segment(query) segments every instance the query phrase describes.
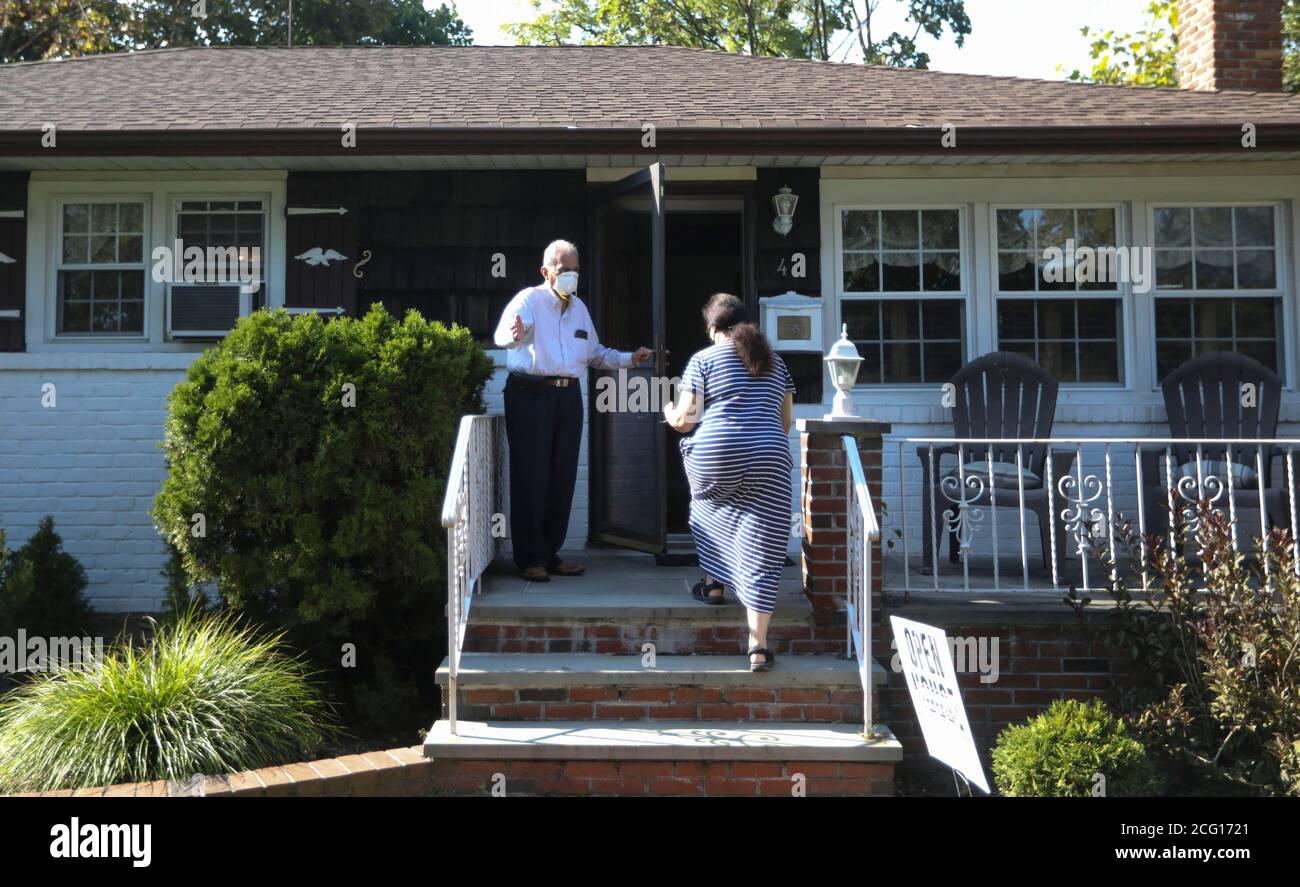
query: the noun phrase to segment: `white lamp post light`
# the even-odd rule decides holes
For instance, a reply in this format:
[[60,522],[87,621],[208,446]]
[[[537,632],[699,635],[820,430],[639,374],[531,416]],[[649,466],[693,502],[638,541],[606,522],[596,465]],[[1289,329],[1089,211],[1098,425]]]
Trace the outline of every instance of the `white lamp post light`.
[[773,222],[773,227],[775,231],[783,236],[787,236],[792,229],[795,210],[799,199],[798,195],[794,194],[788,186],[782,186],[777,194],[773,196],[772,201],[776,216]]
[[847,324],[843,324],[841,338],[833,345],[824,360],[828,365],[832,381],[837,392],[833,400],[833,411],[823,417],[827,420],[858,418],[854,409],[850,393],[856,381],[862,359],[853,343],[847,337]]

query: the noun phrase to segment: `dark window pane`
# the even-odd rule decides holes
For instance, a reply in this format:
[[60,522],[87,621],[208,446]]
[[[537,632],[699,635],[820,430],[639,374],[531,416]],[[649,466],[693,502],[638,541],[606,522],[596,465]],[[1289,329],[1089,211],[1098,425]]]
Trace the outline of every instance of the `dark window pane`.
[[943,339],[960,340],[962,336],[962,302],[955,300],[938,300],[934,301],[921,301],[924,337],[928,339]]
[[1234,283],[1232,251],[1226,250],[1198,249],[1195,253],[1196,267],[1196,286],[1197,290],[1233,289]]
[[1239,337],[1262,337],[1272,335],[1279,320],[1277,315],[1278,301],[1274,299],[1235,299],[1237,331]]
[[1192,254],[1190,250],[1155,250],[1156,276],[1156,288],[1163,290],[1193,290],[1192,263]]
[[62,332],[90,332],[91,302],[68,302],[63,307]]
[[92,235],[90,239],[91,247],[91,262],[97,264],[105,264],[117,262],[117,238],[112,235]]
[[1075,290],[1074,275],[1072,268],[1067,274],[1068,266],[1073,257],[1063,251],[1059,253],[1053,250],[1049,259],[1046,255],[1039,258],[1038,285],[1040,291],[1071,291]]
[[1274,246],[1274,207],[1235,207],[1234,212],[1236,231],[1236,246],[1241,247]]
[[1197,249],[1219,247],[1229,247],[1233,246],[1232,235],[1232,210],[1227,207],[1196,207],[1193,212],[1194,230],[1194,245]]
[[1033,253],[999,253],[998,257],[999,269],[999,290],[1009,292],[1035,292],[1035,262]]
[[872,250],[878,248],[878,215],[876,211],[852,210],[843,212],[842,222],[843,250]]
[[848,332],[851,339],[877,340],[880,336],[879,311],[880,303],[873,301],[846,300],[841,303],[841,311],[843,322],[848,325]]
[[1192,357],[1192,347],[1190,342],[1167,341],[1163,342],[1157,341],[1157,369],[1158,377],[1162,379]]
[[121,297],[125,300],[139,300],[143,298],[143,272],[120,272]]
[[119,210],[119,231],[125,233],[143,233],[143,204],[121,204]]
[[962,345],[958,342],[951,343],[925,343],[924,348],[925,365],[923,382],[946,382],[962,367]]
[[880,384],[883,380],[881,374],[881,347],[876,341],[866,343],[856,343],[863,361],[860,368],[856,384]]
[[92,274],[93,297],[97,303],[105,300],[117,300],[120,296],[120,290],[121,272],[113,271],[97,271]]
[[117,204],[106,203],[91,204],[91,233],[114,233],[117,229]]
[[1195,327],[1195,334],[1199,339],[1232,337],[1233,333],[1232,299],[1200,299],[1194,303]]
[[1237,286],[1243,289],[1275,289],[1277,284],[1276,274],[1275,251],[1270,250],[1240,250],[1236,253],[1237,265]]
[[888,292],[916,292],[920,290],[920,278],[919,257],[918,253],[886,252],[882,254],[883,270],[883,291]]
[[[1032,339],[1035,334],[1034,300],[1012,299],[998,301],[998,331],[999,339]],[[1001,341],[999,347],[1005,349]]]
[[63,208],[63,233],[89,233],[90,206],[86,204],[66,204]]
[[997,249],[1002,250],[1034,250],[1034,232],[1036,212],[1032,210],[1003,209],[997,211]]
[[1120,363],[1117,342],[1084,342],[1079,347],[1079,381],[1096,383],[1115,382],[1120,381]]
[[1279,364],[1276,342],[1270,341],[1268,342],[1243,342],[1237,344],[1236,352],[1251,357],[1277,372]]
[[120,311],[118,302],[104,302],[96,301],[92,308],[92,332],[116,332],[120,330]]
[[919,247],[918,212],[913,210],[882,211],[882,236],[883,248],[887,250],[915,250]]
[[1075,363],[1075,346],[1073,342],[1041,342],[1039,346],[1039,363],[1060,381],[1072,382],[1077,380],[1077,373]]
[[922,254],[924,262],[923,271],[924,290],[929,291],[959,291],[961,287],[960,266],[960,257],[958,253],[933,253],[927,252]]
[[959,214],[957,210],[924,210],[921,214],[922,248],[927,249],[958,250],[960,246],[959,237]]
[[1075,334],[1074,327],[1074,300],[1049,301],[1045,300],[1038,303],[1038,334],[1040,338],[1047,339],[1073,338]]
[[1156,247],[1186,247],[1191,245],[1191,209],[1186,207],[1161,207],[1154,210],[1154,242]]
[[91,271],[64,271],[59,274],[63,298],[74,300],[88,300],[91,296]]
[[1078,334],[1081,339],[1118,339],[1118,317],[1120,304],[1118,300],[1102,300],[1080,300],[1077,304],[1078,326]]
[[137,263],[143,261],[143,248],[142,235],[127,235],[118,238],[118,261],[125,263]]
[[882,338],[886,340],[913,339],[920,339],[918,302],[914,301],[888,301],[881,303],[881,307],[883,323]]
[[1156,317],[1157,337],[1164,337],[1175,338],[1181,337],[1190,338],[1192,334],[1192,309],[1190,300],[1184,299],[1157,299],[1156,304]]
[[884,378],[887,383],[913,383],[922,381],[920,362],[921,345],[913,343],[897,344],[890,343],[884,346]]
[[846,292],[878,292],[880,285],[880,268],[875,255],[866,253],[850,253],[844,255],[844,288]]
[[62,260],[64,264],[86,264],[89,260],[90,237],[82,235],[64,235],[63,242]]
[[141,333],[143,329],[143,301],[123,301],[121,308],[121,331],[125,333]]
[[1121,265],[1119,254],[1114,247],[1097,247],[1079,255],[1075,274],[1081,290],[1106,290],[1113,291],[1117,289],[1124,269]]

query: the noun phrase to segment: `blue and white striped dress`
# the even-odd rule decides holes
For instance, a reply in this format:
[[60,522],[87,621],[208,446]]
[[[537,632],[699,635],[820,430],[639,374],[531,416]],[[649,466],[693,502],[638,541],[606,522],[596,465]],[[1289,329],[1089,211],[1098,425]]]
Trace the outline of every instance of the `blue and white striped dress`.
[[701,567],[710,576],[734,590],[746,608],[767,614],[773,611],[785,559],[791,523],[791,458],[787,436],[781,425],[781,406],[786,392],[795,390],[794,382],[780,357],[773,354],[773,370],[761,378],[750,376],[731,342],[723,342],[693,354],[684,370],[680,387],[703,396],[704,410],[697,428],[679,442],[692,495],[689,524],[695,540]]

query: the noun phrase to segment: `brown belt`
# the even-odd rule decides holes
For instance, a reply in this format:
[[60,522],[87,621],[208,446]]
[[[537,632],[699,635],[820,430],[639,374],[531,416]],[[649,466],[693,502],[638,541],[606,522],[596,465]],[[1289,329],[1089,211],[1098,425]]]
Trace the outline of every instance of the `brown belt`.
[[554,376],[542,376],[519,373],[511,373],[510,378],[526,386],[543,386],[566,387],[578,383],[578,379],[574,377]]

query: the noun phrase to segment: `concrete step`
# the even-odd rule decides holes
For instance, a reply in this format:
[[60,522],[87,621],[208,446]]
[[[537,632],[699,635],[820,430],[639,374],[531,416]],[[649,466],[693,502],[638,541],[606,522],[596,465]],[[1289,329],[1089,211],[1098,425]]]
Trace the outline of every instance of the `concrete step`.
[[[657,567],[650,556],[631,553],[574,553],[589,569],[580,577],[554,577],[547,583],[529,583],[517,575],[509,564],[498,562],[484,575],[483,592],[472,601],[465,649],[478,652],[579,653],[640,654],[643,643],[652,642],[661,654],[737,654],[744,651],[747,634],[745,608],[729,593],[725,605],[713,606],[694,600],[688,592],[701,573],[697,567]],[[798,568],[786,568],[769,631],[769,645],[779,654],[828,654],[844,651],[844,630],[815,625],[812,607],[803,593]]]
[[535,723],[461,721],[454,736],[445,721],[436,722],[425,739],[424,754],[434,761],[435,784],[440,792],[455,794],[558,795],[790,795],[795,794],[892,795],[893,768],[902,759],[902,747],[886,728],[879,728],[872,738],[863,737],[858,726],[775,722],[759,725],[743,722],[648,722],[612,725],[580,721]]
[[[640,655],[560,654],[501,654],[465,653],[458,679],[458,717],[489,721],[593,719],[600,720],[674,719],[815,722],[860,724],[863,718],[863,695],[856,662],[826,655],[780,656],[772,672],[750,673],[748,657],[719,655],[657,656],[654,668],[644,667]],[[448,663],[445,659],[438,671],[443,719],[448,717]],[[888,675],[878,663],[873,663],[873,690],[884,685]]]

